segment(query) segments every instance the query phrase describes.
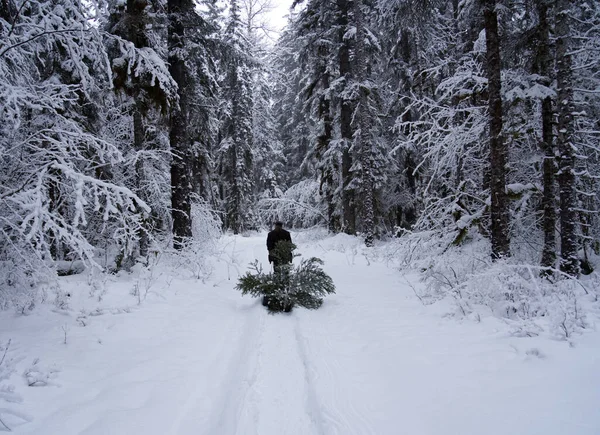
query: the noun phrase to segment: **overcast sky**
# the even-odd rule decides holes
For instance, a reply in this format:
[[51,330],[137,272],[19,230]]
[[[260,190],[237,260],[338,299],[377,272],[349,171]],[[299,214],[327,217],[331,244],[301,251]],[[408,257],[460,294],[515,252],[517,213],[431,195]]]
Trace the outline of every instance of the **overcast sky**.
[[281,31],[287,22],[285,17],[289,12],[293,0],[272,0],[272,2],[276,7],[270,14],[271,23],[273,27],[279,31]]

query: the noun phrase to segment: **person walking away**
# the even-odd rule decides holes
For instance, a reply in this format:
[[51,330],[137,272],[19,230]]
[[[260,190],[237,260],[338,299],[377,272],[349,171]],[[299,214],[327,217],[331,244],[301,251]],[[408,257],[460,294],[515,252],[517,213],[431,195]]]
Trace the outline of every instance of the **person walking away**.
[[[273,263],[274,273],[277,274],[282,272],[281,266],[283,266],[291,263],[293,257],[290,250],[289,257],[280,258],[280,256],[275,255],[275,248],[279,242],[287,242],[292,243],[291,235],[287,230],[283,229],[283,224],[280,220],[274,223],[274,229],[268,233],[266,245],[267,243],[268,257],[269,263]],[[267,296],[264,296],[262,302],[262,306],[268,306],[271,302]],[[289,312],[293,307],[289,306],[284,307],[284,311]]]
[[277,243],[281,241],[285,241],[292,242],[290,233],[287,230],[283,229],[283,222],[277,221],[274,225],[275,229],[268,233],[267,242],[266,242],[269,255],[268,256],[269,263],[273,263],[275,270],[279,266],[285,264],[289,264],[291,260],[278,258],[274,255],[274,251]]

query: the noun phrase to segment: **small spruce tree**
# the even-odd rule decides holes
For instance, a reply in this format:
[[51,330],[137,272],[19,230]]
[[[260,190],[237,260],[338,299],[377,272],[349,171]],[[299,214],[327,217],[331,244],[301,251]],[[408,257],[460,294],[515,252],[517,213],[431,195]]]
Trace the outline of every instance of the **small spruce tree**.
[[322,269],[323,261],[315,257],[308,259],[302,260],[298,266],[294,266],[291,261],[295,255],[293,251],[297,248],[292,242],[280,241],[276,246],[271,255],[278,260],[279,265],[274,267],[274,272],[265,273],[257,260],[250,265],[250,271],[240,278],[236,288],[241,291],[243,295],[249,294],[254,297],[267,297],[269,301],[268,308],[270,312],[290,311],[292,307],[296,305],[311,309],[315,309],[320,307],[325,296],[335,292],[333,281]]

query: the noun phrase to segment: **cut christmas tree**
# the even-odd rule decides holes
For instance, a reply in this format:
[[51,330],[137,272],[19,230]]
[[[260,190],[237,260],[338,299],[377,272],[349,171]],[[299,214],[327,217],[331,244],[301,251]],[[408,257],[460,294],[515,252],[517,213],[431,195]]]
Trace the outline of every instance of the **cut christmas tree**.
[[320,307],[325,296],[335,292],[335,287],[331,278],[322,269],[323,261],[315,257],[303,260],[296,266],[291,263],[296,246],[290,242],[282,241],[277,244],[271,255],[276,260],[273,272],[265,273],[257,260],[250,265],[250,271],[240,278],[236,288],[241,291],[243,295],[249,294],[255,297],[263,297],[263,303],[270,312],[290,311],[293,306],[302,306],[309,309],[315,309]]

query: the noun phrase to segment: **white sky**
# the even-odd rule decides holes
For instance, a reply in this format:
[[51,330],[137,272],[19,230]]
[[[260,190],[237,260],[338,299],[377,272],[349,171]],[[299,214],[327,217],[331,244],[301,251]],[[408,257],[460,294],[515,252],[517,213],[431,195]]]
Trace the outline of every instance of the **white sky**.
[[279,32],[281,31],[287,22],[287,20],[285,17],[289,12],[289,8],[291,7],[293,0],[272,0],[273,5],[277,7],[269,14],[270,18],[270,23],[274,29],[275,29]]

